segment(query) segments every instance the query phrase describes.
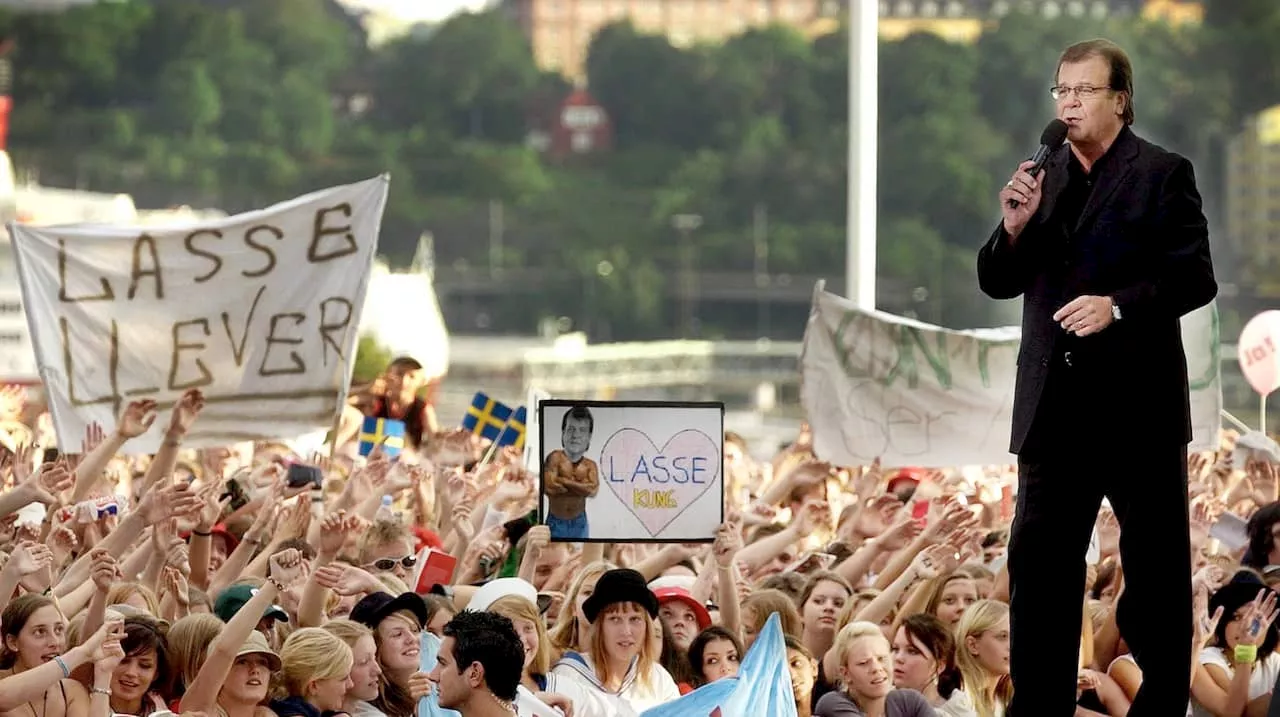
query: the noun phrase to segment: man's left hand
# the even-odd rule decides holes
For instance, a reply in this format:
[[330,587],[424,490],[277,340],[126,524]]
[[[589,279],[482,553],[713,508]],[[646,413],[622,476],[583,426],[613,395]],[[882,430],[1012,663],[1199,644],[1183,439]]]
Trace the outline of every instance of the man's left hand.
[[1064,306],[1053,315],[1053,319],[1061,324],[1063,329],[1079,337],[1085,337],[1099,332],[1108,327],[1114,320],[1112,310],[1113,302],[1110,297],[1090,296],[1080,296]]

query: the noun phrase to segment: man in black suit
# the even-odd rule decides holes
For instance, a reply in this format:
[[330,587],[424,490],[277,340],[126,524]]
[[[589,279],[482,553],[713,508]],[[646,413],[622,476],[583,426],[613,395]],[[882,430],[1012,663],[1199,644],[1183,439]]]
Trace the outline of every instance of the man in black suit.
[[1011,585],[1013,703],[1009,717],[1070,717],[1074,712],[1087,548],[1102,498],[1107,496],[1121,525],[1121,557],[1126,585],[1118,610],[1119,627],[1145,677],[1129,717],[1147,717],[1186,714],[1192,654],[1191,575],[1187,483],[1187,445],[1191,437],[1188,377],[1178,318],[1212,300],[1216,293],[1206,224],[1190,161],[1137,137],[1129,127],[1134,118],[1132,68],[1123,50],[1103,39],[1070,46],[1061,56],[1053,89],[1058,117],[1068,125],[1067,143],[1053,151],[1039,177],[1029,175],[1030,161],[1022,164],[999,194],[1004,219],[978,255],[978,278],[983,293],[1000,300],[1023,296],[1023,314],[1010,450],[1019,456],[1019,490],[1008,563]]

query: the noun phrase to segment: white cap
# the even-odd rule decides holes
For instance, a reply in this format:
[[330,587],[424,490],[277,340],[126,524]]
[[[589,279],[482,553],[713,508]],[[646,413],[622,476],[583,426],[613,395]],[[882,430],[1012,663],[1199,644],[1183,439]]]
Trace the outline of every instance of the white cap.
[[656,578],[648,583],[649,590],[655,590],[674,587],[683,589],[692,592],[694,586],[696,582],[696,578],[692,576],[680,575],[675,575],[671,576],[664,576]]
[[480,612],[485,611],[498,599],[509,596],[517,596],[527,599],[530,604],[538,607],[538,594],[533,585],[522,579],[513,577],[495,579],[479,587],[475,592],[466,607],[468,610]]

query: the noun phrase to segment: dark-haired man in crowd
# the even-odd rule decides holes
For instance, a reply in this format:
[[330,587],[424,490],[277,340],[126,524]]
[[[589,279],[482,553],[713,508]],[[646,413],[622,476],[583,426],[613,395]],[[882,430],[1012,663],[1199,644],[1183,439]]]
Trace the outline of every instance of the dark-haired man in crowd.
[[464,610],[456,615],[443,629],[444,639],[437,656],[437,664],[427,677],[437,685],[439,706],[443,708],[456,710],[464,717],[509,717],[516,712],[515,702],[524,664],[524,649],[510,619],[494,613]]

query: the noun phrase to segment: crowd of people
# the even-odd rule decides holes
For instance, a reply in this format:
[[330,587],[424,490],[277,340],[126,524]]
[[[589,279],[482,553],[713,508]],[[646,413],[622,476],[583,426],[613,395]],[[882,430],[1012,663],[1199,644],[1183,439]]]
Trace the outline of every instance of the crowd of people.
[[[797,716],[986,717],[1001,716],[1012,697],[1006,542],[1015,507],[1007,491],[1010,466],[945,470],[828,465],[814,456],[807,428],[768,461],[756,461],[740,436],[725,434],[726,516],[711,545],[550,543],[547,527],[536,523],[537,480],[511,449],[487,453],[480,440],[460,431],[428,432],[394,462],[376,454],[367,461],[293,455],[284,443],[229,449],[188,450],[182,444],[204,405],[193,390],[162,418],[149,400],[130,403],[110,429],[91,429],[77,453],[49,451],[32,441],[5,448],[0,577],[0,714],[27,717],[97,717],[167,713],[235,717],[411,717],[427,695],[464,715],[543,714],[547,707],[575,717],[626,717],[673,701],[705,684],[734,677],[769,617],[778,615]],[[1191,716],[1265,715],[1280,670],[1274,585],[1280,578],[1280,482],[1271,459],[1236,459],[1235,434],[1225,433],[1220,452],[1191,455],[1190,503],[1195,602]],[[1117,625],[1117,607],[1126,603],[1119,524],[1104,506],[1081,608],[1077,715],[1124,717],[1143,679]],[[167,421],[159,454],[133,457],[121,450],[158,420]],[[457,559],[448,583],[421,579],[424,558],[439,552]],[[293,462],[320,466],[323,484],[291,487],[285,476]],[[1247,521],[1248,543],[1237,550],[1210,534],[1234,521]],[[441,638],[436,664],[422,664],[423,631]]]

